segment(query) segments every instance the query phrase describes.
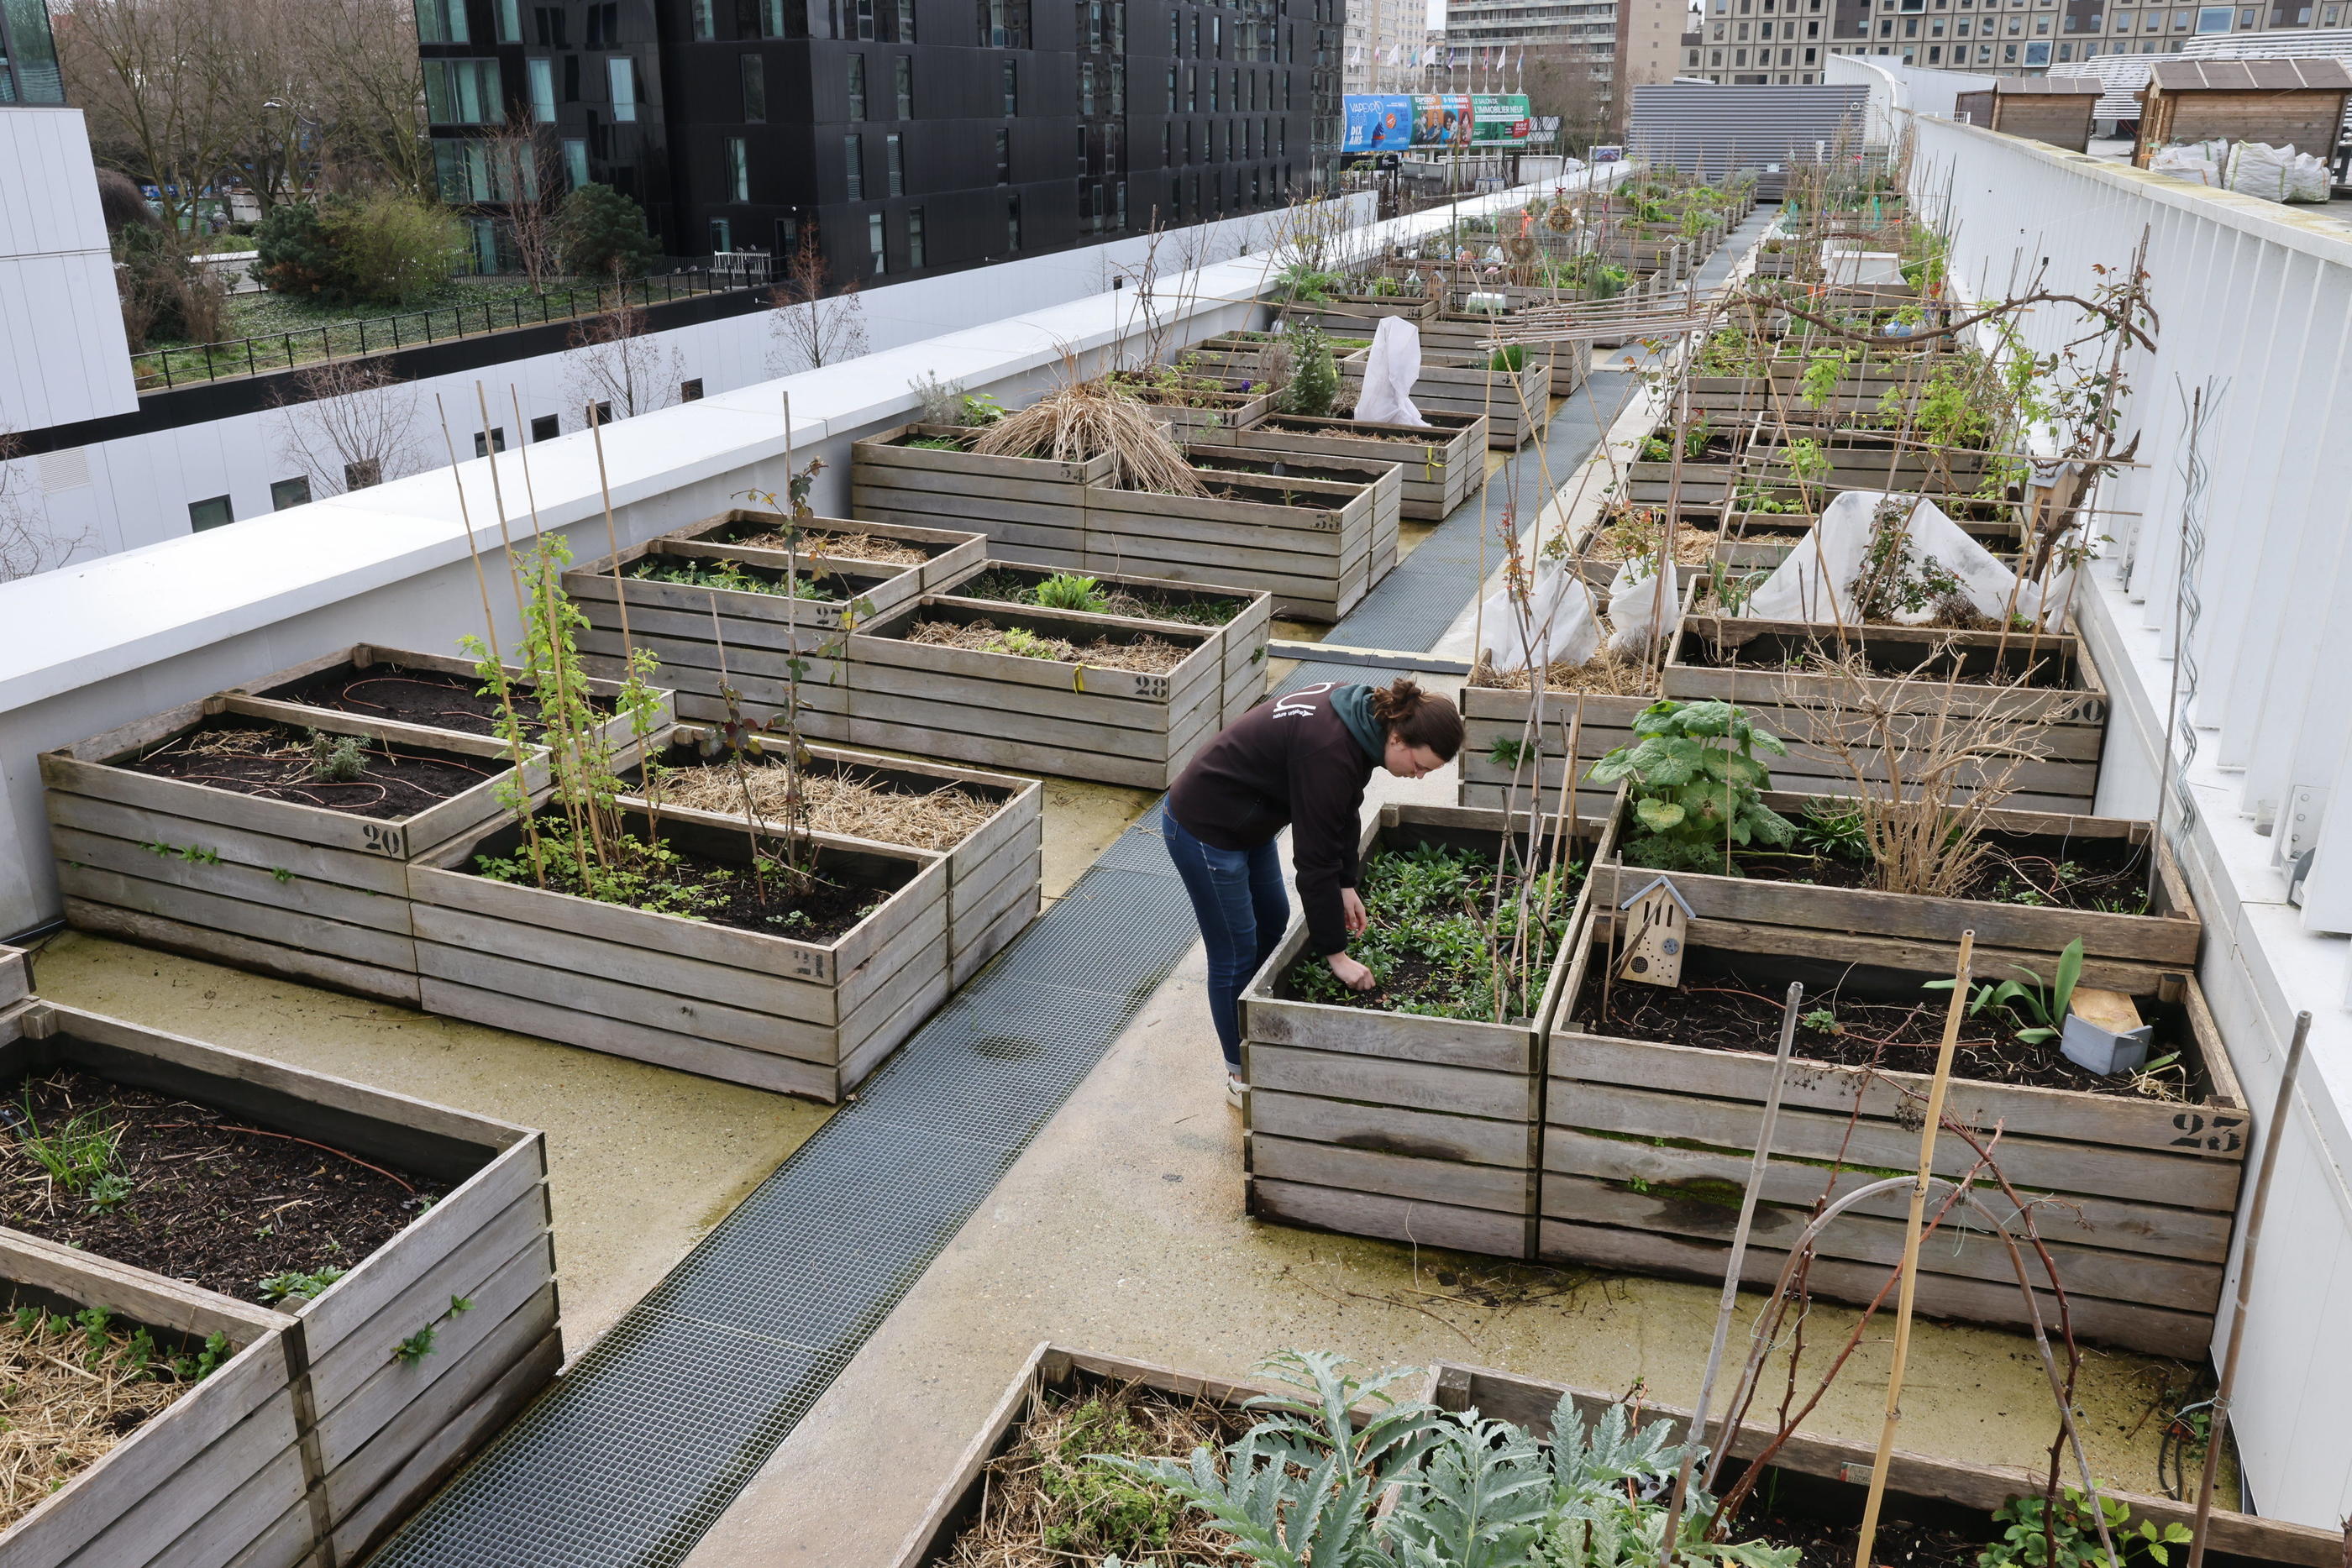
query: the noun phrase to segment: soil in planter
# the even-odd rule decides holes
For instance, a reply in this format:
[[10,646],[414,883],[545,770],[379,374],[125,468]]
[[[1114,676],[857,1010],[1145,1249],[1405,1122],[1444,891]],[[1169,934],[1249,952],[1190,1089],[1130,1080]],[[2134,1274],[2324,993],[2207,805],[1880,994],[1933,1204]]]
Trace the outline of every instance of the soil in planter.
[[[667,840],[654,846],[630,835],[609,846],[604,870],[592,870],[593,884],[582,885],[576,859],[560,838],[562,821],[541,815],[541,839],[549,842],[544,884],[535,882],[524,854],[475,856],[474,873],[519,885],[543,885],[546,890],[811,944],[831,943],[849,932],[888,898],[889,891],[836,881],[818,871],[814,887],[795,896],[787,870],[772,858],[781,848],[773,838],[763,841],[763,877],[755,877],[748,865],[695,852]],[[780,824],[771,818],[766,824],[772,831]]]
[[1197,649],[1191,645],[1181,645],[1145,633],[1123,641],[1105,635],[1084,646],[1067,639],[1037,633],[1020,627],[1000,629],[984,618],[968,622],[919,621],[906,635],[912,643],[1152,674],[1164,674],[1175,669]]
[[[1969,883],[1949,896],[1985,902],[2137,915],[2147,914],[2147,849],[2125,839],[2101,837],[2053,841],[2046,836],[1987,832],[1980,837],[1991,849]],[[1752,880],[1867,890],[1878,885],[1862,831],[1860,811],[1824,801],[1793,818],[1798,840],[1788,851],[1735,850],[1734,858],[1742,873]]]
[[[812,758],[802,772],[802,801],[810,831],[942,852],[963,842],[1001,807],[1001,800],[953,784],[926,790],[898,778],[819,758]],[[674,747],[663,759],[658,789],[660,803],[737,816],[742,812],[744,786],[730,766],[705,764],[691,747]],[[746,771],[755,809],[770,820],[782,821],[786,810],[786,772],[781,762],[764,758]]]
[[[475,676],[382,663],[363,669],[346,664],[312,676],[293,686],[268,694],[272,700],[494,737],[505,711],[497,696],[485,694],[483,681]],[[544,728],[537,717],[538,705],[530,688],[518,685],[514,692],[515,716],[525,737],[536,739]],[[593,711],[607,716],[617,710],[613,698],[591,694],[586,700]]]
[[[796,545],[803,558],[834,557],[863,562],[919,566],[930,560],[936,552],[921,546],[862,531],[856,533],[803,528]],[[795,547],[784,535],[763,523],[746,523],[732,526],[706,537],[708,541],[782,551]]]
[[628,572],[629,579],[712,590],[747,592],[823,602],[840,602],[854,591],[846,581],[832,572],[804,570],[797,574],[794,586],[788,594],[785,581],[795,574],[761,567],[746,566],[731,560],[707,560],[697,558],[657,558],[642,561]]
[[[1659,678],[1655,669],[1639,661],[1622,658],[1604,652],[1582,664],[1556,663],[1547,666],[1545,690],[1553,693],[1633,696],[1654,696]],[[1533,671],[1529,668],[1498,672],[1493,665],[1491,653],[1482,653],[1470,684],[1489,689],[1528,691],[1533,688]],[[1547,714],[1547,728],[1556,722],[1568,722],[1572,716],[1572,710]]]
[[1117,1558],[1126,1563],[1244,1564],[1252,1560],[1172,1493],[1116,1472],[1094,1455],[1188,1459],[1197,1447],[1219,1453],[1249,1428],[1252,1414],[1129,1385],[1076,1397],[1049,1394],[1027,1418],[1008,1451],[988,1462],[981,1511],[940,1557],[951,1568],[1035,1568]]
[[1078,609],[1087,612],[1213,627],[1225,625],[1245,608],[1245,601],[1198,593],[1175,594],[1098,585],[1087,603],[1049,606],[1041,605],[1037,586],[1056,574],[995,567],[953,588],[954,595],[1043,608]]
[[267,720],[227,716],[206,723],[115,765],[135,772],[381,820],[397,820],[419,813],[505,771],[490,760],[315,731]]
[[[1577,1012],[1587,1033],[1695,1048],[1769,1056],[1776,1053],[1787,981],[1757,964],[1744,973],[1736,955],[1685,968],[1682,986],[1671,988],[1624,981],[1602,988],[1603,956],[1596,952]],[[1876,1001],[1848,994],[1832,986],[1807,993],[1794,1049],[1797,1058],[1843,1066],[1927,1073],[1933,1071],[1948,1005],[1948,992],[1921,989],[1916,1001]],[[1957,1079],[2065,1090],[2127,1098],[2179,1099],[2184,1084],[2175,1072],[2144,1088],[2139,1080],[2103,1078],[2075,1066],[2062,1055],[2056,1040],[2032,1045],[2015,1038],[2009,1011],[1990,1008],[1964,1019],[1952,1070]],[[2030,977],[2010,971],[1975,977],[1979,985]],[[2160,1020],[2151,1059],[2170,1053]]]
[[[1799,1568],[1853,1568],[1859,1534],[1859,1523],[1827,1520],[1791,1511],[1759,1514],[1752,1510],[1743,1513],[1738,1531],[1761,1536],[1773,1545],[1800,1549]],[[1897,1518],[1882,1518],[1874,1541],[1873,1561],[1884,1568],[1975,1568],[1988,1542],[1980,1537]]]
[[[1283,979],[1286,991],[1306,1000],[1371,1010],[1496,1022],[1494,960],[1499,944],[1507,948],[1523,878],[1515,870],[1500,873],[1504,930],[1498,939],[1489,936],[1486,922],[1495,900],[1499,868],[1492,853],[1423,843],[1408,850],[1376,850],[1361,862],[1358,890],[1369,919],[1369,929],[1349,942],[1349,954],[1371,970],[1377,983],[1370,992],[1355,992],[1338,981],[1320,955],[1302,955]],[[1586,862],[1580,857],[1569,861],[1547,901],[1538,888],[1534,901],[1548,904],[1530,963],[1529,992],[1539,992],[1585,877]],[[1521,1009],[1506,1006],[1504,1018],[1517,1017]]]
[[0,1322],[0,1531],[5,1529],[190,1390],[200,1377],[234,1352],[224,1338],[194,1354],[174,1355],[156,1344],[148,1331],[117,1322],[101,1308],[68,1316],[22,1307]]
[[[2060,691],[2076,689],[2066,651],[2072,638],[2045,635],[2044,641],[2056,645],[2037,655],[2028,653],[2029,639],[2021,634],[2011,643],[1998,671],[1989,666],[1954,670],[1955,664],[1989,652],[1976,644],[1932,650],[1909,670],[1873,665],[1874,677],[1897,681],[1908,674],[1927,686],[1952,680],[1961,686],[2021,686],[2026,689]],[[1719,645],[1705,632],[1695,631],[1682,641],[1677,661],[1692,667],[1729,669],[1764,674],[1837,674],[1837,655],[1832,643],[1794,644],[1774,637],[1759,637],[1739,646]],[[1856,637],[1856,645],[1866,653],[1873,649],[1866,632]]]
[[441,1196],[444,1188],[428,1178],[312,1143],[247,1126],[241,1118],[150,1091],[122,1086],[75,1069],[19,1080],[0,1107],[0,1224],[247,1301],[270,1301],[303,1286],[294,1279],[355,1268]]

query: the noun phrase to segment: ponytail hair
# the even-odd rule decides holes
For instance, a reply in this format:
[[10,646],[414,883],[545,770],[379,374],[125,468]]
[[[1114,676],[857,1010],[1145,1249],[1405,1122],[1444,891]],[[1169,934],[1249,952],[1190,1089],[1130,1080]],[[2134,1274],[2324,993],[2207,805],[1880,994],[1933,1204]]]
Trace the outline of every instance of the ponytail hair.
[[1451,761],[1460,750],[1464,737],[1464,724],[1455,705],[1446,697],[1424,693],[1414,681],[1402,675],[1384,687],[1372,689],[1371,710],[1389,733],[1410,747],[1428,748],[1444,761]]

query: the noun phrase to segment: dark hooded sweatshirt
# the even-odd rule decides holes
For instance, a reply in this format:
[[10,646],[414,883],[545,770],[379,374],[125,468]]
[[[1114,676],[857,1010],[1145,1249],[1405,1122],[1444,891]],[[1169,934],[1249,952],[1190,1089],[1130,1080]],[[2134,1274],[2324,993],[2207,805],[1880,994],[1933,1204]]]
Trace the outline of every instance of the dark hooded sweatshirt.
[[1295,878],[1316,955],[1343,953],[1348,942],[1340,891],[1357,885],[1360,805],[1371,771],[1385,755],[1385,727],[1372,715],[1370,687],[1324,682],[1255,706],[1217,737],[1186,767],[1168,797],[1167,809],[1185,830],[1213,847],[1232,851],[1250,850],[1271,841],[1285,826],[1293,826]]

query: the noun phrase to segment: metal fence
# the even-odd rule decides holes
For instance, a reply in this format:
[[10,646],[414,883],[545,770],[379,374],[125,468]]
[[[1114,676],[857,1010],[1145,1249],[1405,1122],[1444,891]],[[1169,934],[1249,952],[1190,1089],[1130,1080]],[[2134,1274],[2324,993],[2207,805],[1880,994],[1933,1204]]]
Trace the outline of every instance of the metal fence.
[[165,390],[435,343],[590,318],[619,308],[623,299],[640,308],[703,296],[769,287],[769,257],[762,253],[738,253],[712,259],[728,264],[717,269],[701,261],[618,286],[558,287],[534,296],[453,305],[383,317],[326,322],[320,326],[209,343],[150,350],[131,356],[135,382],[140,390]]

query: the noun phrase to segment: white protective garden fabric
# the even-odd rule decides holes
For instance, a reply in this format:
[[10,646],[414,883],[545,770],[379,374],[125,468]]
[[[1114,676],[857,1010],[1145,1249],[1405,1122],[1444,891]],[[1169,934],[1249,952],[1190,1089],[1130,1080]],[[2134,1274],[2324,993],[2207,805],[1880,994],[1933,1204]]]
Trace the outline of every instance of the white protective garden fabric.
[[1676,571],[1674,562],[1668,561],[1661,582],[1655,561],[1646,557],[1621,564],[1612,581],[1606,611],[1611,629],[1609,651],[1622,657],[1643,657],[1648,653],[1654,633],[1673,623],[1678,605]]
[[1372,343],[1353,417],[1360,421],[1422,426],[1429,424],[1410,400],[1420,371],[1422,357],[1418,331],[1412,322],[1390,316],[1380,320]]
[[1480,611],[1483,639],[1495,669],[1516,672],[1538,664],[1580,665],[1598,652],[1601,630],[1594,618],[1593,596],[1568,561],[1540,561],[1528,614],[1523,617],[1506,586],[1486,599]]
[[[1919,565],[1933,561],[1959,580],[1961,594],[1977,612],[1996,620],[2011,613],[2038,621],[2045,595],[2033,583],[2020,584],[2015,574],[1924,497],[1872,491],[1844,491],[1833,498],[1807,539],[1796,546],[1746,601],[1742,614],[1766,620],[1832,622],[1852,621],[1853,586],[1863,572],[1881,505],[1891,503],[1904,509],[1904,526]],[[2069,572],[2059,572],[2048,586],[2048,602],[2062,608],[2067,600]],[[1935,606],[1895,619],[1919,624],[1935,618]]]

